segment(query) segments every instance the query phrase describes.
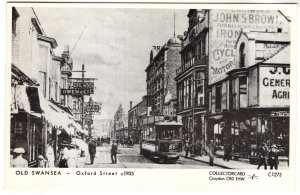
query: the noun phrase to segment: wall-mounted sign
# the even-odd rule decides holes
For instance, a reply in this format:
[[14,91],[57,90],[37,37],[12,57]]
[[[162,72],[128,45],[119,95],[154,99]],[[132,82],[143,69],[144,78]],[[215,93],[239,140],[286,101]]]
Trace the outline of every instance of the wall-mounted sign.
[[259,70],[259,106],[264,107],[288,107],[290,104],[290,74],[289,67],[281,67],[275,66],[277,67],[260,67]]
[[268,32],[278,32],[280,29],[283,33],[289,31],[289,23],[285,16],[279,11],[275,10],[210,10],[209,23],[210,27],[209,28],[209,84],[215,83],[225,78],[227,72],[235,68],[236,67],[235,56],[235,51],[234,46],[240,33],[241,29],[246,29],[250,31],[257,31],[264,32],[268,29]]
[[289,117],[290,115],[289,111],[271,111],[270,116],[275,117]]
[[61,95],[72,95],[76,96],[85,95],[89,95],[94,94],[94,89],[92,88],[90,89],[82,89],[84,90],[80,89],[61,89]]

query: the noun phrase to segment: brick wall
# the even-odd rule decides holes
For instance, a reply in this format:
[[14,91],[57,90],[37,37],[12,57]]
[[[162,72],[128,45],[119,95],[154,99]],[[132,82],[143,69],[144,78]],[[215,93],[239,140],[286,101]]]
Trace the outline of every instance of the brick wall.
[[169,46],[169,48],[167,51],[167,60],[165,64],[165,71],[168,76],[168,84],[167,88],[172,95],[172,99],[176,98],[177,97],[176,92],[177,94],[176,87],[176,83],[174,78],[176,77],[176,69],[178,69],[181,65],[181,57],[180,53],[181,47],[176,46],[178,47]]

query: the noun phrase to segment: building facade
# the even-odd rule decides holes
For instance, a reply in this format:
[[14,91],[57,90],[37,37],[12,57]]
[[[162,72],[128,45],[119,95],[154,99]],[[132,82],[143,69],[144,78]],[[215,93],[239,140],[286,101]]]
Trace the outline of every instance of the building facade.
[[11,92],[12,96],[11,105],[11,149],[22,146],[25,150],[25,157],[28,161],[30,167],[37,166],[37,159],[38,155],[46,156],[47,146],[48,143],[54,143],[54,147],[55,159],[57,159],[57,154],[62,140],[71,141],[72,137],[76,136],[76,132],[82,132],[81,127],[76,124],[70,111],[67,106],[60,104],[61,100],[60,91],[63,74],[61,69],[65,63],[65,59],[55,55],[54,50],[57,46],[56,40],[46,35],[33,8],[12,7],[12,62],[12,73]]
[[128,112],[128,128],[129,134],[131,137],[135,145],[136,144],[140,143],[141,138],[144,127],[143,122],[144,120],[147,116],[147,105],[146,96],[144,96],[141,102],[132,107],[132,102],[130,102],[130,109]]
[[235,54],[238,67],[228,72],[226,78],[222,80],[212,87],[208,119],[209,126],[208,139],[214,139],[217,146],[221,148],[224,144],[229,144],[232,154],[236,158],[249,158],[251,154],[261,145],[265,143],[269,146],[275,144],[281,152],[281,156],[289,156],[289,110],[290,100],[289,96],[290,78],[290,37],[288,32],[245,32],[241,31],[239,36],[235,45],[236,52]]
[[[193,145],[204,142],[206,137],[206,122],[205,118],[208,105],[208,96],[207,92],[208,84],[208,77],[207,73],[208,65],[208,19],[206,16],[209,12],[206,10],[199,10],[191,9],[188,14],[189,22],[188,30],[183,38],[183,43],[181,53],[181,66],[176,71],[177,97],[177,102],[178,106],[177,115],[182,116],[183,130],[183,137],[184,141],[189,142]],[[190,152],[194,153],[194,149]]]
[[155,123],[161,121],[167,120],[172,121],[172,120],[177,121],[176,112],[176,84],[174,79],[176,75],[176,69],[180,67],[180,60],[181,40],[175,37],[169,39],[167,43],[162,47],[155,47],[150,53],[150,62],[147,68],[146,67],[147,96],[145,97],[147,101],[147,117],[143,118],[143,123],[144,129],[143,138],[153,138],[155,135],[152,134]]

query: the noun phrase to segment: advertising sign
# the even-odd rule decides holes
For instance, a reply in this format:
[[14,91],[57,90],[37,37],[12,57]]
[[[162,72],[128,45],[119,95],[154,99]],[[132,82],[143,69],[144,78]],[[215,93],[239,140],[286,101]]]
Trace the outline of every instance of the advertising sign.
[[72,88],[75,89],[83,89],[81,88],[86,89],[93,89],[94,87],[94,83],[92,82],[73,82],[72,84]]
[[94,89],[92,88],[88,89],[82,89],[84,90],[80,89],[61,89],[61,95],[72,95],[76,96],[85,95],[89,95],[94,94]]
[[286,17],[282,15],[281,11],[273,10],[210,10],[209,21],[209,66],[209,84],[212,84],[218,82],[226,77],[226,73],[236,67],[235,56],[235,51],[234,47],[240,33],[241,29],[247,29],[248,31],[273,32],[279,32],[277,31],[285,32],[289,32],[289,23]]
[[259,105],[262,107],[288,107],[290,104],[290,76],[289,67],[280,67],[276,66],[278,67],[260,67],[259,92]]
[[85,106],[85,110],[88,112],[99,112],[101,108],[100,105],[95,104],[93,105],[87,105]]

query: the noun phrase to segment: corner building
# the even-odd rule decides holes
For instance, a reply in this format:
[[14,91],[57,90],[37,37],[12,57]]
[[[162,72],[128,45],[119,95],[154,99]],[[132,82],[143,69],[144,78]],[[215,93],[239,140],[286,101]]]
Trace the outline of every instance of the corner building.
[[188,14],[189,26],[183,39],[183,44],[181,52],[181,66],[176,72],[178,107],[177,114],[182,116],[184,139],[189,140],[194,144],[200,141],[204,144],[213,141],[217,149],[222,150],[225,142],[231,145],[231,155],[237,158],[248,158],[253,151],[262,143],[277,144],[284,156],[288,156],[289,114],[289,36],[290,19],[278,10],[201,10],[191,9]]

